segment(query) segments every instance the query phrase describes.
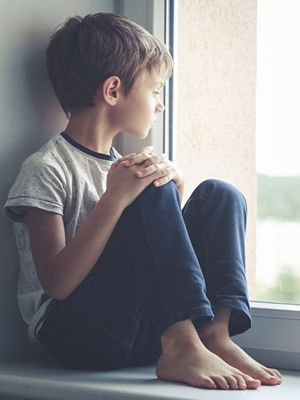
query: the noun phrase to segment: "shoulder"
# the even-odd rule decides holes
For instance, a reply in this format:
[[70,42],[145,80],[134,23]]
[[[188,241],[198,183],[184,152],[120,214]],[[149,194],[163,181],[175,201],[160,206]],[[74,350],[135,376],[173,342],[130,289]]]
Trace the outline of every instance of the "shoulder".
[[56,135],[52,138],[44,145],[38,150],[31,155],[22,163],[21,170],[30,168],[33,166],[40,167],[44,165],[55,166],[59,166],[61,163],[59,159],[64,152],[64,143],[60,135]]
[[4,209],[5,214],[10,218],[18,222],[25,214],[25,207],[36,207],[62,214],[63,205],[66,195],[66,178],[62,163],[59,158],[60,151],[57,151],[59,137],[55,136],[41,148],[26,159],[23,163],[17,177],[8,194],[8,197]]

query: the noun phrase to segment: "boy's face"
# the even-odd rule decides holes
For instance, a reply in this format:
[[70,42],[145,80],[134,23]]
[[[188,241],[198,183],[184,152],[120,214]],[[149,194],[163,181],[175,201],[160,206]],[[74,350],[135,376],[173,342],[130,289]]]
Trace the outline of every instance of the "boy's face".
[[118,125],[120,126],[120,131],[129,133],[136,137],[141,139],[146,137],[157,118],[157,114],[164,110],[164,106],[160,98],[160,92],[165,83],[165,75],[166,69],[163,65],[161,68],[157,68],[150,72],[146,70],[142,72],[135,82],[128,96],[126,97],[122,95],[117,110]]

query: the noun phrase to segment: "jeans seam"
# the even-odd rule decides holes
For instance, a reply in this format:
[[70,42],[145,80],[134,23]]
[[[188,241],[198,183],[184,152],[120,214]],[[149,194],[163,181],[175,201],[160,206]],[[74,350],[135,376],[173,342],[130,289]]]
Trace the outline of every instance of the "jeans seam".
[[[246,304],[238,299],[231,298],[229,299],[223,299],[219,300],[219,303],[231,302],[238,303],[244,306],[246,306],[244,305]],[[218,306],[216,305],[215,307],[212,303],[212,307],[213,309]]]
[[195,196],[197,197],[192,197],[188,199],[184,207],[183,211],[182,215],[183,213],[183,217],[185,214],[189,204],[193,201],[200,200],[206,201],[206,198],[205,198],[201,196]]
[[104,332],[112,338],[125,346],[132,349],[134,342],[123,339],[114,334],[97,320],[96,318],[93,318],[91,322],[91,323]]
[[209,306],[199,306],[201,307],[196,307],[188,309],[189,310],[179,312],[174,314],[171,314],[166,318],[159,324],[155,327],[156,332],[157,330],[160,326],[164,324],[167,319],[170,318],[172,319],[173,317],[184,313],[185,314],[191,311],[203,309],[211,309],[211,307]]

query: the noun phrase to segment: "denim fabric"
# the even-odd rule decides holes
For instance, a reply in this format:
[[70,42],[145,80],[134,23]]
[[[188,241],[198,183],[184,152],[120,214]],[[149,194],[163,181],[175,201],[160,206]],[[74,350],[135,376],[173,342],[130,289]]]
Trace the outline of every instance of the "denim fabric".
[[241,333],[250,327],[250,316],[246,282],[244,249],[246,218],[246,202],[240,192],[229,184],[215,180],[208,180],[199,185],[181,212],[177,189],[173,182],[158,188],[150,186],[124,211],[101,256],[91,272],[69,297],[63,301],[53,300],[40,334],[41,339],[55,359],[72,368],[97,369],[113,369],[127,366],[147,364],[155,362],[160,353],[160,337],[168,327],[181,320],[192,319],[197,329],[212,320],[214,310],[225,307],[233,309],[229,328],[231,334]]

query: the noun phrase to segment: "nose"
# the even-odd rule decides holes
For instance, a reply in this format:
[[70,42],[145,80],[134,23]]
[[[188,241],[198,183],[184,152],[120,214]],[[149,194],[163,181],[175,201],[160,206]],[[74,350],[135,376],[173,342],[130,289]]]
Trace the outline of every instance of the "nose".
[[160,99],[160,97],[156,106],[155,113],[160,113],[164,111],[165,110],[165,106],[164,105]]

